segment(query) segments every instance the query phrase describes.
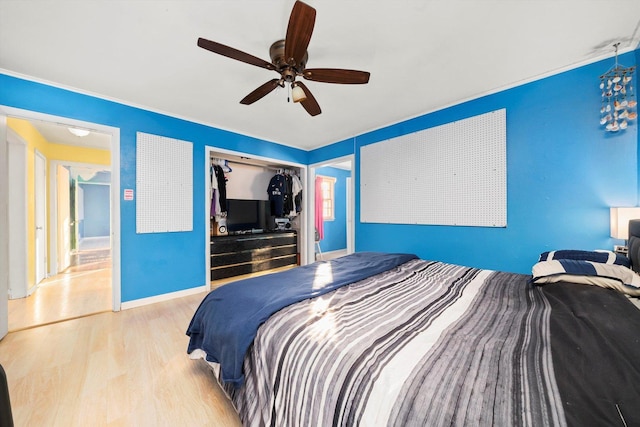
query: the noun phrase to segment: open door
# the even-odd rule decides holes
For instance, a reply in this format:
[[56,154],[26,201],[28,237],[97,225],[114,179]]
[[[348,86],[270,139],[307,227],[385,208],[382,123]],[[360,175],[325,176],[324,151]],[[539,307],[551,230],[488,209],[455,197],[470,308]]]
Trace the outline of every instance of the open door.
[[46,161],[43,155],[36,151],[35,160],[35,285],[39,284],[46,276]]
[[70,206],[70,174],[68,169],[61,165],[57,165],[57,214],[58,224],[57,228],[58,256],[58,264],[57,273],[62,272],[71,265],[71,234],[72,230]]

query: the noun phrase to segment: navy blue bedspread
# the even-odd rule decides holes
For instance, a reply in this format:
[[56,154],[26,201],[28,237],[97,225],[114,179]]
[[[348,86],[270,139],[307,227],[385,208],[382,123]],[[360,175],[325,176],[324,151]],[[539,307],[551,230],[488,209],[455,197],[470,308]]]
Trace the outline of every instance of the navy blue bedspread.
[[372,252],[359,252],[329,261],[322,261],[273,274],[237,281],[218,288],[208,294],[197,309],[186,332],[190,337],[187,353],[202,348],[207,354],[207,360],[221,364],[221,381],[241,385],[244,379],[242,370],[244,357],[255,336],[260,325],[266,321],[272,314],[287,306],[300,301],[322,295],[343,286],[383,272],[416,258],[414,254],[392,254]]

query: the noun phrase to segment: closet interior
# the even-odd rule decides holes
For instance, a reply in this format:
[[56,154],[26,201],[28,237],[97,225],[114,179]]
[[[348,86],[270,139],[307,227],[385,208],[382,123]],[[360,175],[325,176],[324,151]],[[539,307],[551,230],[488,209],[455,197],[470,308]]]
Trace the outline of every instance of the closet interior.
[[300,251],[304,248],[303,239],[304,194],[303,187],[304,167],[292,166],[266,160],[211,151],[209,157],[209,202],[207,206],[210,223],[210,275],[212,281],[300,264]]

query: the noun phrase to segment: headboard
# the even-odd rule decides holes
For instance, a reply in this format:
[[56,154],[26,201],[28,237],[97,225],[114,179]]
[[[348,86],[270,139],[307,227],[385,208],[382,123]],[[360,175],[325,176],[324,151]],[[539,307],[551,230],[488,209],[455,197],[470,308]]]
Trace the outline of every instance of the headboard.
[[635,272],[640,273],[640,219],[629,220],[629,238],[627,246],[628,246],[628,256],[631,262],[631,267]]

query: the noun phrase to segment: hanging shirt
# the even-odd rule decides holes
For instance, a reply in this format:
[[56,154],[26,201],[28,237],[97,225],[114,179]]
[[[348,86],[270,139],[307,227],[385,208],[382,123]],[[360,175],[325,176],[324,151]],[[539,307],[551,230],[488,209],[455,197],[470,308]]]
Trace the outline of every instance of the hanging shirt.
[[284,175],[280,174],[276,174],[276,175],[272,177],[267,188],[268,198],[270,202],[271,214],[277,217],[283,217],[284,213],[284,205],[286,189],[286,181]]
[[283,209],[286,216],[296,215],[295,214],[293,198],[292,185],[292,179],[291,175],[284,175],[285,181],[285,188],[284,205]]
[[218,165],[213,165],[217,181],[217,186],[218,200],[220,208],[218,212],[220,214],[224,214],[227,212],[226,193],[226,178],[223,171],[222,167]]
[[296,174],[292,175],[292,180],[294,203],[294,208],[296,213],[301,212],[302,208],[302,184],[299,177]]
[[210,174],[211,188],[210,199],[211,203],[210,210],[210,215],[212,218],[221,213],[221,207],[219,202],[219,198],[218,183],[217,176],[214,169],[214,166],[210,166]]

